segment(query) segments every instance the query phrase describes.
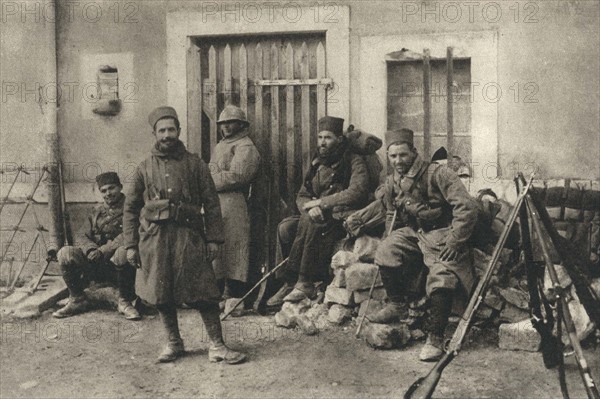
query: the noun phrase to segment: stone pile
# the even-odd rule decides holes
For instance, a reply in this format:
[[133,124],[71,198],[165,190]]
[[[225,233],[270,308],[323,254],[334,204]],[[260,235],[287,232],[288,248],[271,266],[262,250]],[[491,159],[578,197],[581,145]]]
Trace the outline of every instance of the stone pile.
[[[406,322],[389,325],[370,323],[367,318],[384,307],[387,298],[374,258],[379,239],[367,236],[356,238],[353,248],[349,250],[342,249],[333,256],[331,264],[333,280],[315,300],[305,300],[297,304],[285,303],[275,317],[276,325],[287,328],[297,328],[310,335],[353,321],[355,326],[365,312],[370,288],[374,278],[378,276],[375,282],[373,293],[361,335],[372,347],[389,349],[405,346],[409,341],[424,338],[424,333],[417,328],[407,326]],[[525,270],[512,250],[504,249],[501,254],[499,267],[493,277],[485,298],[475,316],[475,324],[499,329],[499,346],[504,349],[537,351],[539,346],[539,338],[529,319],[529,299]],[[557,266],[562,285],[569,293],[569,306],[574,317],[580,340],[584,339],[594,331],[594,327],[578,300],[571,282],[563,267]],[[489,264],[493,247],[485,250],[474,249],[474,262],[476,274],[481,277]],[[424,316],[425,299],[407,307],[407,319]],[[457,298],[453,311],[455,322],[465,309],[466,300]],[[596,291],[600,293],[600,278],[594,281]],[[547,280],[544,287],[552,287]]]

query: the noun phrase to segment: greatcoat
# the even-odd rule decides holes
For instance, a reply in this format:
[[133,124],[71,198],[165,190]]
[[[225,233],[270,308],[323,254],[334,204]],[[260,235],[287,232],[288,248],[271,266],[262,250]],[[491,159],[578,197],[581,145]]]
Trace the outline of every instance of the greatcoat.
[[217,279],[231,279],[246,282],[248,277],[249,260],[250,221],[246,199],[249,186],[256,177],[260,163],[260,154],[246,131],[232,137],[223,138],[214,148],[211,156],[210,169],[220,201],[223,218],[225,243],[218,256],[213,262],[213,266]]
[[[178,141],[178,145],[175,151],[166,153],[154,147],[151,155],[138,166],[125,202],[123,232],[127,249],[139,246],[141,267],[136,276],[136,292],[143,299],[152,304],[179,303],[192,303],[202,301],[217,302],[220,295],[212,266],[206,257],[206,242],[223,243],[223,225],[219,201],[208,166],[195,154],[189,153],[182,142]],[[149,200],[169,199],[174,205],[182,202],[203,208],[204,229],[199,226],[188,227],[174,222],[159,223],[151,222],[140,216],[142,209]]]

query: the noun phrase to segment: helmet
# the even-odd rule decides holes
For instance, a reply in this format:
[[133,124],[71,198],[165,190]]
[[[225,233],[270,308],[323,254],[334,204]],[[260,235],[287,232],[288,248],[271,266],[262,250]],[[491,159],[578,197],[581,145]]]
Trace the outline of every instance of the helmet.
[[250,125],[243,110],[237,106],[231,105],[226,105],[220,115],[217,124],[232,121],[238,121],[243,123],[246,125]]

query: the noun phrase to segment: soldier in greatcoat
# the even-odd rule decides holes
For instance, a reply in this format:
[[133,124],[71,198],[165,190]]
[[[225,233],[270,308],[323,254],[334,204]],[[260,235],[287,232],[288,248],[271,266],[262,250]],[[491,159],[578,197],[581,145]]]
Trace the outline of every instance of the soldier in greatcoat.
[[325,116],[318,121],[318,151],[314,156],[297,196],[296,203],[301,213],[299,217],[286,218],[279,224],[278,233],[281,247],[288,246],[282,238],[294,237],[290,248],[288,264],[280,276],[284,282],[282,288],[266,303],[270,306],[280,305],[284,301],[297,302],[307,297],[312,298],[316,297],[315,281],[329,281],[329,267],[335,243],[345,236],[343,225],[343,219],[355,210],[364,206],[368,199],[369,189],[369,177],[366,165],[362,157],[352,151],[347,139],[343,134],[343,119],[329,116]]
[[244,112],[237,106],[229,105],[224,108],[217,123],[224,138],[214,148],[211,156],[210,169],[220,201],[224,224],[224,230],[225,242],[213,264],[217,280],[224,290],[223,298],[239,298],[244,294],[249,272],[250,222],[247,201],[251,183],[255,180],[260,164],[260,155],[252,140],[248,136],[249,123]]
[[185,353],[178,326],[176,306],[184,303],[199,311],[210,339],[209,358],[211,362],[223,361],[233,364],[245,361],[245,355],[230,349],[223,342],[218,303],[220,295],[211,263],[224,240],[223,225],[218,197],[208,167],[198,156],[187,151],[184,144],[179,140],[180,131],[179,120],[176,112],[172,107],[162,106],[149,113],[149,122],[156,140],[150,156],[138,166],[124,207],[124,234],[128,260],[139,267],[136,280],[136,289],[141,298],[157,307],[168,338],[167,345],[157,359],[161,362],[171,362]]
[[429,163],[420,157],[413,143],[413,132],[408,129],[386,132],[387,156],[393,170],[384,183],[381,202],[388,214],[386,232],[391,222],[391,216],[395,211],[397,215],[393,231],[379,244],[375,257],[389,301],[384,308],[369,318],[372,322],[385,323],[400,318],[403,302],[412,294],[418,293],[418,279],[426,272],[425,289],[430,305],[430,327],[426,343],[420,354],[420,360],[430,361],[439,359],[443,353],[444,333],[452,307],[453,295],[457,289],[468,295],[474,282],[471,244],[470,239],[477,220],[477,204],[470,195],[454,170],[448,165],[441,165],[435,162]]

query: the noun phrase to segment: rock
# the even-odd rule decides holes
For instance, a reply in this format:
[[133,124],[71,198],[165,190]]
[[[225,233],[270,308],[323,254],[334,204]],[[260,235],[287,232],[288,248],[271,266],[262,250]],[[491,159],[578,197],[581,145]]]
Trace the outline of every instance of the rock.
[[278,312],[277,312],[274,317],[276,325],[281,327],[288,328],[294,328],[296,325],[296,316],[291,314],[288,312],[282,310]]
[[352,310],[343,306],[338,304],[334,304],[329,310],[328,315],[328,321],[339,326],[351,317]]
[[[240,299],[241,298],[230,298],[225,301],[224,312],[226,314],[230,312],[236,305]],[[235,309],[231,314],[231,316],[236,317],[242,316],[244,312],[244,304],[242,301]]]
[[360,262],[373,262],[377,248],[381,240],[367,235],[364,235],[357,238],[354,244],[353,253],[358,255]]
[[514,288],[508,287],[510,288],[499,288],[498,290],[499,294],[504,300],[520,309],[525,310],[529,310],[529,295],[525,292]]
[[380,287],[383,285],[378,267],[374,264],[370,263],[354,263],[346,269],[345,273],[346,283],[346,288],[352,291],[370,289],[372,283],[374,279],[378,274],[375,287]]
[[410,333],[411,339],[415,341],[424,339],[426,336],[426,334],[420,329],[413,329],[408,331],[410,331]]
[[499,320],[502,322],[514,323],[528,319],[530,318],[528,312],[524,311],[517,307],[509,303],[506,303],[500,314]]
[[353,304],[353,293],[349,289],[336,287],[329,285],[326,290],[325,295],[325,304],[335,303],[347,306]]
[[[367,301],[369,296],[369,289],[365,290],[358,290],[353,292],[354,303],[358,304],[362,304],[362,303]],[[373,300],[378,301],[382,301],[387,298],[387,294],[384,288],[378,287],[373,290],[372,299],[372,303]]]
[[[568,307],[572,317],[575,328],[577,333],[577,337],[580,341],[585,339],[595,330],[595,324],[590,319],[585,309],[579,300],[574,285],[571,288],[571,295],[572,299],[568,302]],[[566,331],[563,334],[563,342],[566,344],[570,343]]]
[[524,320],[519,322],[500,325],[499,332],[499,348],[509,350],[520,350],[534,352],[538,351],[541,341],[541,339],[538,333],[532,325],[530,320]]
[[[547,267],[544,272],[544,279],[543,283],[544,285],[543,292],[546,297],[549,301],[554,302],[554,291],[552,281],[549,274]],[[572,283],[567,271],[563,266],[559,265],[554,265],[555,269],[557,273],[560,286],[564,289],[568,288]]]
[[307,315],[307,312],[296,317],[296,324],[301,330],[304,334],[309,335],[314,335],[318,333],[318,330],[315,324]]
[[368,323],[363,328],[361,335],[365,337],[368,345],[374,348],[381,349],[390,349],[403,347],[409,341],[411,336],[408,327],[405,325],[390,326],[390,325],[374,323]]
[[307,311],[311,307],[311,303],[309,299],[305,299],[297,303],[284,302],[280,311],[275,314],[275,321],[277,326],[288,328],[294,328],[297,324],[297,318],[303,313]]
[[350,265],[359,261],[359,256],[352,252],[348,251],[339,251],[332,256],[331,267],[332,269],[336,269],[340,268],[345,269],[350,266]]
[[484,304],[480,305],[482,306],[479,306],[477,311],[475,315],[476,318],[484,320],[490,319],[493,315],[495,310],[489,307]]
[[504,303],[503,299],[502,299],[497,295],[492,292],[488,292],[485,297],[483,303],[489,307],[496,310],[501,311]]
[[[367,312],[367,318],[371,315],[375,314],[376,313],[385,307],[385,302],[381,300],[371,300],[368,311]],[[358,313],[358,317],[362,317],[366,310],[367,306],[367,301],[363,301],[360,305]]]
[[330,285],[332,285],[339,288],[343,288],[346,287],[345,270],[346,269],[344,269],[339,268],[334,270],[334,276],[333,280]]

